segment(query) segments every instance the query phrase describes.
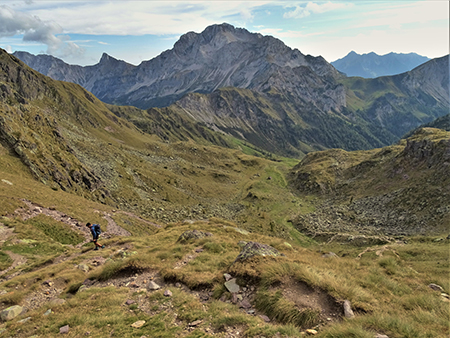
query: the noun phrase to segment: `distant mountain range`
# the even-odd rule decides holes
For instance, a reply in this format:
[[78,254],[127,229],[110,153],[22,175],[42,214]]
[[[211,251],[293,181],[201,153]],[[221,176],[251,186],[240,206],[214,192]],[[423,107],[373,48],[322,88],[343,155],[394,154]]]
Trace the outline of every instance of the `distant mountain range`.
[[[337,86],[335,80],[339,73],[322,57],[305,56],[298,50],[289,48],[281,41],[273,37],[249,32],[244,29],[236,28],[228,24],[208,26],[201,34],[190,32],[182,35],[173,48],[150,60],[142,62],[138,67],[104,54],[98,64],[85,67],[69,65],[53,57],[40,55],[36,56],[22,52],[13,54],[34,69],[57,80],[73,82],[79,84],[105,102],[120,105],[131,105],[145,109],[152,107],[168,106],[189,92],[210,93],[219,88],[228,87],[244,88],[260,91],[268,91],[275,86],[307,102],[313,102],[325,110],[332,108],[338,109],[344,105],[344,91],[342,86]],[[314,85],[314,81],[303,86],[296,86],[308,75],[320,77],[318,85]],[[328,88],[325,92],[319,94],[314,90],[319,86]]]
[[384,55],[379,55],[373,52],[366,54],[358,54],[353,51],[346,56],[331,63],[336,69],[348,76],[357,76],[365,78],[375,78],[381,76],[395,75],[409,71],[431,59],[414,53],[405,54],[401,53],[391,53]]
[[183,35],[172,48],[153,59],[134,66],[104,54],[98,64],[85,67],[69,65],[50,56],[18,52],[13,54],[38,71],[55,79],[78,83],[106,103],[141,107],[148,111],[114,106],[109,107],[117,116],[126,118],[144,131],[169,139],[185,139],[191,133],[187,130],[182,136],[177,134],[185,124],[196,123],[223,134],[233,136],[271,153],[295,157],[316,150],[339,148],[348,150],[369,149],[391,144],[413,128],[449,113],[449,89],[448,56],[432,60],[409,72],[394,76],[371,79],[344,76],[321,57],[306,56],[275,38],[254,33],[225,24],[209,26],[201,33],[190,32]]

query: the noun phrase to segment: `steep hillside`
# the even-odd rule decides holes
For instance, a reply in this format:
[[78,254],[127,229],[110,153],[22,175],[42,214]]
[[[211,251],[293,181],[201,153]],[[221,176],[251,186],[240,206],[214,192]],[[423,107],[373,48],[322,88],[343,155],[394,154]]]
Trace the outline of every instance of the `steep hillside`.
[[346,78],[342,80],[347,89],[347,107],[354,115],[362,117],[371,124],[385,129],[399,138],[420,125],[431,121],[447,114],[450,106],[449,55],[441,58],[434,59],[410,71],[399,75],[374,79]]
[[[155,109],[148,112],[131,107],[108,107],[78,85],[55,81],[32,70],[14,57],[1,50],[0,61],[0,87],[1,91],[0,110],[0,141],[6,152],[10,152],[19,158],[35,178],[54,189],[69,192],[153,219],[166,222],[177,221],[192,217],[203,219],[215,216],[240,222],[248,229],[264,229],[289,236],[284,205],[270,211],[278,221],[267,218],[256,223],[261,217],[261,208],[268,209],[272,200],[281,203],[289,201],[292,195],[288,194],[280,200],[276,195],[285,189],[283,173],[287,171],[287,164],[245,155],[241,150],[222,148],[214,145],[233,145],[250,154],[265,155],[243,143],[212,131],[203,126],[172,114],[162,114]],[[250,203],[245,200],[250,185],[258,182],[260,190],[271,190],[272,194],[263,201],[259,208],[245,208]],[[141,130],[120,116],[126,117],[133,121]],[[268,182],[268,176],[275,177]]]
[[379,55],[373,52],[366,54],[358,54],[353,51],[346,56],[331,63],[336,69],[348,76],[356,76],[366,78],[374,78],[382,76],[388,76],[403,73],[409,71],[430,60],[429,58],[413,53],[406,54],[398,53],[391,53],[384,55]]
[[[195,337],[260,338],[299,337],[309,334],[322,338],[349,337],[446,337],[449,333],[449,264],[448,239],[435,236],[448,228],[448,162],[449,136],[447,132],[426,129],[400,144],[387,149],[352,153],[336,150],[308,154],[303,162],[293,170],[292,181],[297,190],[293,190],[285,178],[296,159],[279,159],[272,161],[242,153],[259,151],[239,141],[192,122],[193,116],[173,114],[169,109],[140,110],[136,108],[107,106],[78,85],[55,81],[30,69],[16,58],[0,49],[0,337],[161,337]],[[415,222],[424,222],[432,236],[405,237],[399,242],[380,233],[371,241],[359,238],[348,245],[320,242],[306,237],[288,223],[289,219],[310,220],[314,211],[321,224],[355,225],[354,220],[371,220],[363,229],[378,227],[378,232],[423,230]],[[382,212],[369,214],[379,200],[369,198],[380,191],[386,192],[381,201],[394,201],[402,210],[407,227],[384,226],[384,211],[394,206],[384,202]],[[86,222],[100,223],[103,231],[99,242],[106,247],[94,252]],[[344,202],[356,205],[367,214],[347,219]],[[311,184],[302,185],[299,179],[305,171],[309,175]],[[328,154],[341,154],[347,160],[336,163]],[[243,150],[218,147],[231,142]],[[299,229],[311,234],[300,222],[293,222]],[[397,201],[398,191],[405,192],[403,200]],[[235,95],[252,95],[245,91],[237,91]]]
[[409,138],[389,147],[369,151],[347,152],[337,149],[308,154],[291,172],[289,179],[299,194],[310,194],[319,196],[322,201],[316,212],[309,215],[303,215],[293,220],[294,226],[301,231],[313,235],[330,239],[335,235],[342,232],[370,235],[375,235],[381,233],[395,235],[425,234],[448,231],[450,223],[450,179],[448,173],[450,162],[450,133],[439,129],[422,128]]

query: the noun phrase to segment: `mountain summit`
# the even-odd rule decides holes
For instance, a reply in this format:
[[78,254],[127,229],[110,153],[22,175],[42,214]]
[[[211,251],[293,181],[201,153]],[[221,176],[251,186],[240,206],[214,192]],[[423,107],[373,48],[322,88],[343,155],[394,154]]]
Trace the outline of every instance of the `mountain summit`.
[[[335,78],[340,74],[321,57],[304,56],[299,50],[289,48],[281,41],[273,37],[251,32],[225,24],[208,26],[202,33],[189,32],[181,36],[172,49],[168,50],[151,60],[142,62],[139,66],[134,66],[104,54],[99,63],[93,66],[82,67],[69,65],[49,56],[34,56],[23,52],[14,54],[33,68],[55,79],[74,82],[80,84],[104,102],[125,105],[132,105],[142,108],[165,106],[169,105],[190,92],[210,93],[219,88],[232,87],[265,91],[275,88],[288,92],[307,101],[317,95],[313,93],[314,88],[300,91],[297,87],[299,73],[309,72],[314,76],[319,77],[337,89],[330,92],[332,104],[323,104],[320,109],[326,111],[332,108],[338,110],[345,105],[344,91],[335,85]],[[51,71],[56,65],[65,71],[56,72]]]

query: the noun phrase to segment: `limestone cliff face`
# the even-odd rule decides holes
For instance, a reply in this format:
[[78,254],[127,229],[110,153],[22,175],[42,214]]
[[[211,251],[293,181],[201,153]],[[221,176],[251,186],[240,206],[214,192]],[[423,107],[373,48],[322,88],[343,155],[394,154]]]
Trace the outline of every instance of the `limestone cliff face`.
[[43,55],[35,56],[24,52],[15,54],[33,68],[55,79],[78,83],[105,102],[117,104],[132,105],[143,108],[166,106],[190,92],[210,93],[219,88],[228,87],[244,88],[264,92],[274,88],[306,101],[313,102],[322,110],[339,110],[345,106],[345,95],[342,87],[338,86],[335,80],[339,75],[335,69],[321,57],[304,56],[299,50],[289,48],[281,41],[270,36],[264,36],[225,24],[209,26],[200,34],[192,32],[182,35],[171,50],[167,50],[154,59],[143,62],[137,67],[104,54],[98,64],[86,67],[72,66],[52,57]]

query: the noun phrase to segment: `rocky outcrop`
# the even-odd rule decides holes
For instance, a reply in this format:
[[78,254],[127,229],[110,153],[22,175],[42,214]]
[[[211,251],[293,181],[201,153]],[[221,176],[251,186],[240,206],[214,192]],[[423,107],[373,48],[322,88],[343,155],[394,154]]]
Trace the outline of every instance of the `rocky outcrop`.
[[363,240],[367,243],[374,243],[372,236],[381,234],[401,236],[443,231],[450,214],[450,183],[448,173],[450,162],[450,133],[437,129],[426,128],[418,131],[412,136],[398,145],[367,152],[352,153],[339,150],[332,150],[309,154],[290,173],[291,185],[301,194],[319,194],[324,199],[314,212],[296,217],[292,220],[295,227],[311,236],[327,240],[343,241],[332,234],[355,232],[368,237]]

